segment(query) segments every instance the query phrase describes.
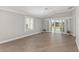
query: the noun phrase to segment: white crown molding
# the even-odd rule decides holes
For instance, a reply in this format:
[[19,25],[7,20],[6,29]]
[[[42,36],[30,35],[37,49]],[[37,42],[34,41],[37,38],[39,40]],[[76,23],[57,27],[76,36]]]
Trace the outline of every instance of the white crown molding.
[[17,11],[11,9],[5,8],[0,7],[0,10],[11,12],[22,15],[25,15],[25,13]]
[[0,10],[10,12],[18,14],[23,16],[32,17],[39,18],[34,16],[28,15],[26,14],[29,14],[25,12],[21,12],[14,10],[8,8],[4,8],[0,7]]

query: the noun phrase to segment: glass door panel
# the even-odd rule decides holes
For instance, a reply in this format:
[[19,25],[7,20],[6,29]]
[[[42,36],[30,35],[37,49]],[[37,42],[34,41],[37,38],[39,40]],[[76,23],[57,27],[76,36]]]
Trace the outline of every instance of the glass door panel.
[[59,33],[63,33],[64,31],[64,20],[61,20],[57,19],[59,20],[50,20],[49,27],[49,28],[51,32]]

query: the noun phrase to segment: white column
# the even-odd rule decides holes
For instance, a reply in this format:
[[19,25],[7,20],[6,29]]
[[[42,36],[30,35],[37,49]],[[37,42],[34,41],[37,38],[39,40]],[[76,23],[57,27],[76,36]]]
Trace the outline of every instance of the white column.
[[76,42],[79,50],[79,7],[76,7]]

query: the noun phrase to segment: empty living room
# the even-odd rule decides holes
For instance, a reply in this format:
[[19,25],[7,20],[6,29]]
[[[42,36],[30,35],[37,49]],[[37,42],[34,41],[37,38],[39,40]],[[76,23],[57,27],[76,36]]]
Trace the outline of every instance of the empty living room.
[[0,52],[78,52],[79,50],[79,26],[78,28],[79,22],[79,6],[0,6]]

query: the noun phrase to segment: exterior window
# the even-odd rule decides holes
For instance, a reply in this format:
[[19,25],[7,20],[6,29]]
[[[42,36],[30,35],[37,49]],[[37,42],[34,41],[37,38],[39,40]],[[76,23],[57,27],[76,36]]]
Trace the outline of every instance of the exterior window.
[[31,17],[25,17],[25,31],[33,30],[34,19]]

